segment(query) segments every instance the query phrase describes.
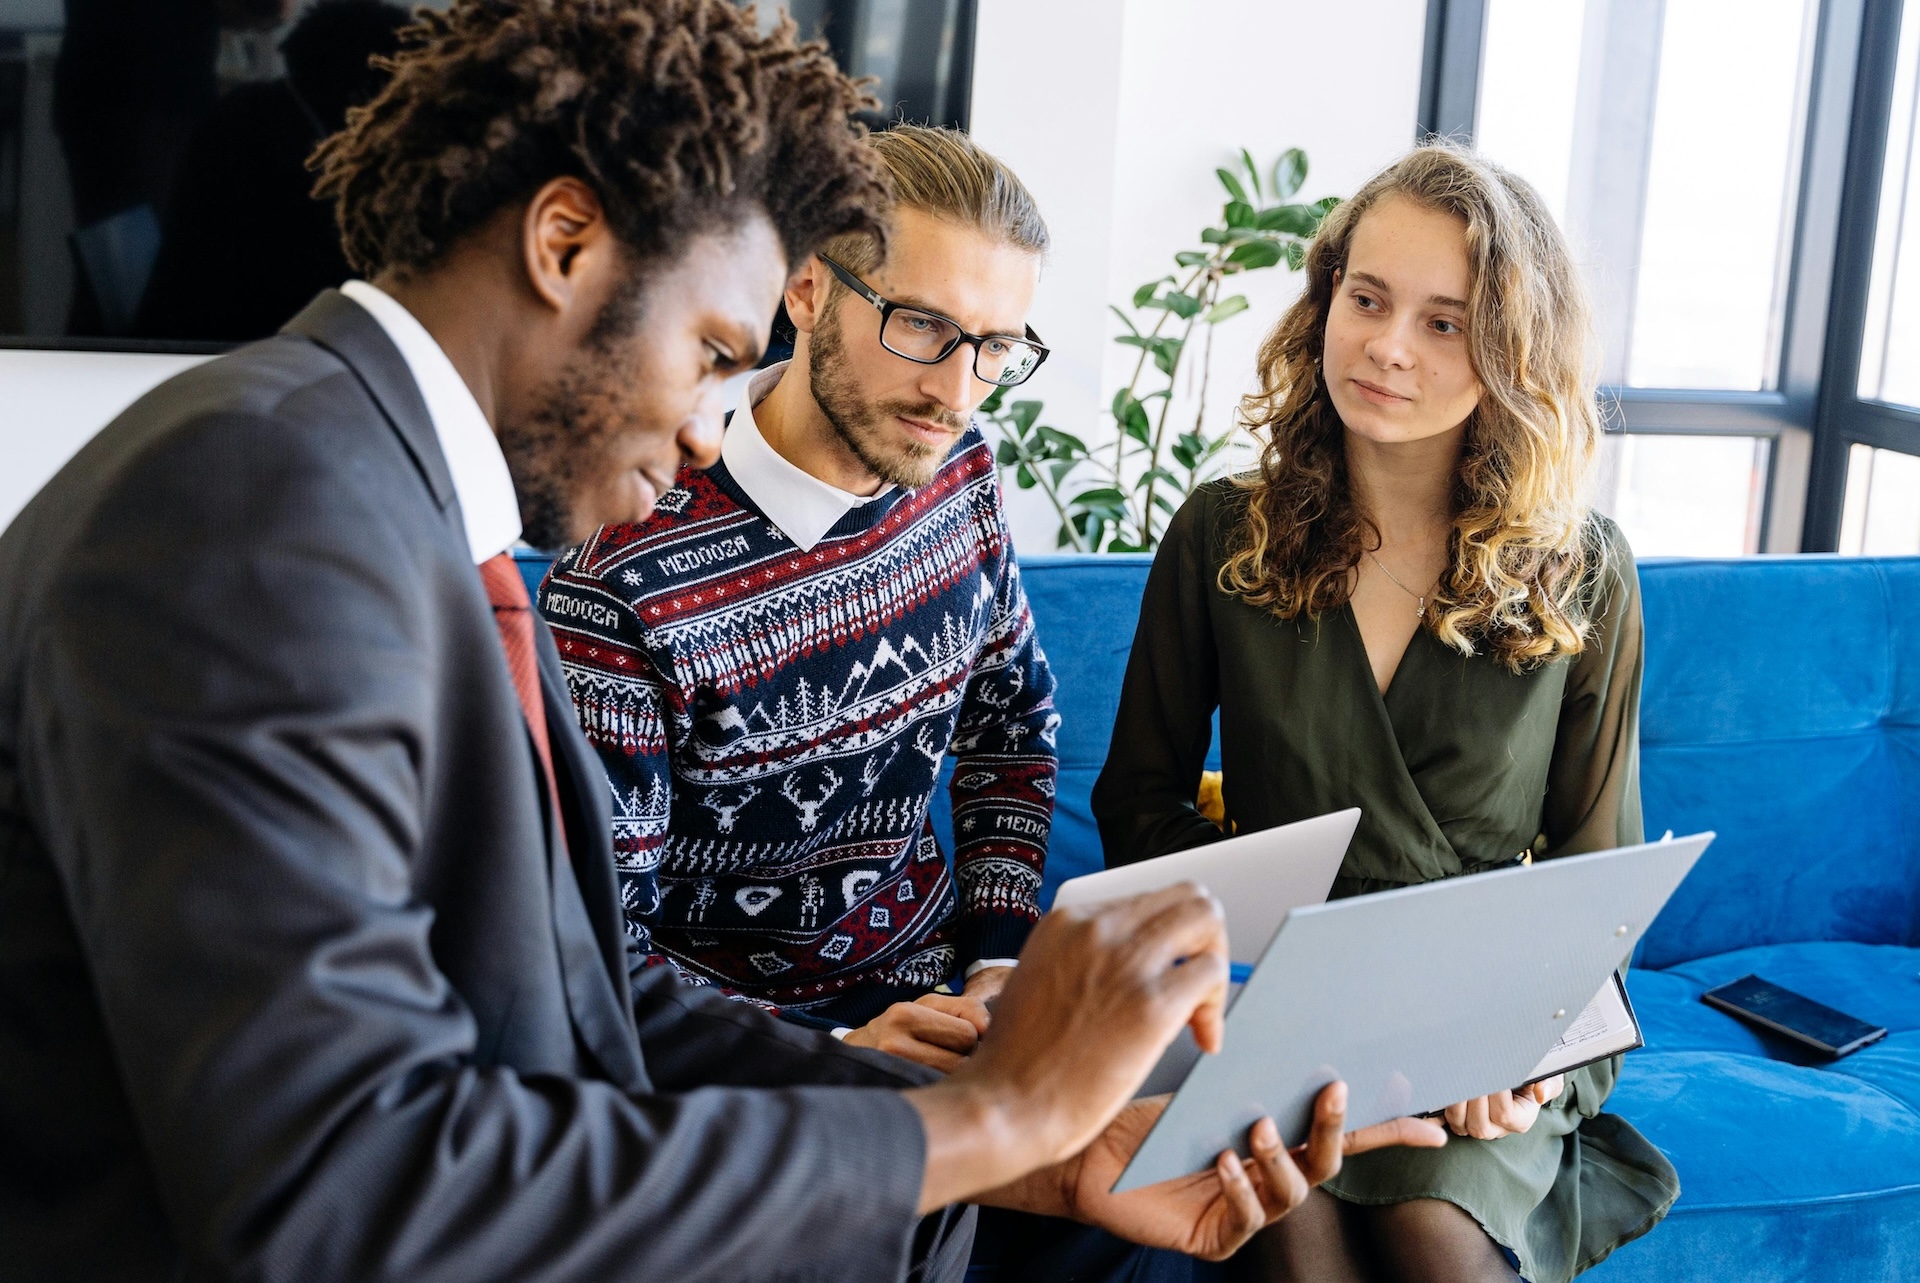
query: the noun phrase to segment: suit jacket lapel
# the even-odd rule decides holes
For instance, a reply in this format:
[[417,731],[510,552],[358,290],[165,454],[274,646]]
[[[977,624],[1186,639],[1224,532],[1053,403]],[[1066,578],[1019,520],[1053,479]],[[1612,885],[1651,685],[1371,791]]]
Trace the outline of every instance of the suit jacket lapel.
[[[569,1008],[579,1040],[612,1081],[630,1090],[647,1087],[628,994],[623,923],[612,865],[610,811],[604,775],[572,721],[570,700],[551,635],[535,613],[536,650],[558,790],[572,822],[566,825],[572,860],[560,856],[551,841],[547,853],[555,930]],[[426,405],[403,357],[376,320],[358,304],[336,290],[326,290],[283,328],[334,352],[360,380],[389,421],[465,549],[464,527],[454,484]]]
[[363,384],[393,426],[441,510],[455,509],[455,525],[463,530],[457,511],[457,493],[422,395],[405,360],[378,322],[361,306],[337,290],[324,291],[282,328],[284,332],[302,335],[337,355]]

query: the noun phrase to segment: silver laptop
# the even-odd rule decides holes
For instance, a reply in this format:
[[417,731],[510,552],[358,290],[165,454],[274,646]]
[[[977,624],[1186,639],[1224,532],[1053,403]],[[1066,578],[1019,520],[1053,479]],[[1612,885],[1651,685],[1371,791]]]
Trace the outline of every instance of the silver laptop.
[[1294,823],[1218,841],[1172,854],[1071,879],[1058,887],[1054,906],[1084,906],[1157,890],[1186,880],[1206,886],[1222,904],[1227,921],[1230,956],[1235,963],[1250,965],[1259,959],[1291,909],[1324,902],[1362,814],[1356,807]]
[[1246,1131],[1260,1117],[1271,1114],[1289,1145],[1305,1140],[1314,1097],[1336,1078],[1349,1083],[1348,1128],[1353,1129],[1519,1086],[1622,963],[1714,836],[1707,834],[1543,862],[1295,909],[1289,914],[1227,1014],[1222,1053],[1199,1057],[1114,1188],[1122,1192],[1205,1169],[1224,1148],[1245,1151]]

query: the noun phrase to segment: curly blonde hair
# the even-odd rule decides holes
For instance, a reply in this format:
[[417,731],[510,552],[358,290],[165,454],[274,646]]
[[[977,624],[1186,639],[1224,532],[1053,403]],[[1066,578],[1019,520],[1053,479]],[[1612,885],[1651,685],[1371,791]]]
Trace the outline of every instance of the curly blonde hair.
[[1485,392],[1468,421],[1454,489],[1448,566],[1426,610],[1425,623],[1445,643],[1469,656],[1483,649],[1516,673],[1584,648],[1595,573],[1607,557],[1603,526],[1591,518],[1585,492],[1602,428],[1589,356],[1589,315],[1583,287],[1565,240],[1534,189],[1516,176],[1455,143],[1434,140],[1411,151],[1326,216],[1305,256],[1306,289],[1265,338],[1258,355],[1260,388],[1241,402],[1245,426],[1266,438],[1255,470],[1234,479],[1245,503],[1218,579],[1222,590],[1288,619],[1335,610],[1350,598],[1361,556],[1379,543],[1379,531],[1353,501],[1342,427],[1319,368],[1329,307],[1357,225],[1383,199],[1396,195],[1463,220],[1470,273],[1466,330],[1470,359]]

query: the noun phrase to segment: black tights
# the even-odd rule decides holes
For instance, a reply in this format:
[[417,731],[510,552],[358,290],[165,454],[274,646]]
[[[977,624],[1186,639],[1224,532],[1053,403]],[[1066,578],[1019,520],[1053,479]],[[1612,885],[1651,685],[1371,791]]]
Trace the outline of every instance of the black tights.
[[1514,1283],[1519,1278],[1501,1251],[1472,1217],[1453,1204],[1438,1199],[1418,1199],[1395,1204],[1364,1206],[1345,1203],[1320,1190],[1313,1190],[1306,1203],[1256,1237],[1232,1261],[1232,1278],[1249,1283]]

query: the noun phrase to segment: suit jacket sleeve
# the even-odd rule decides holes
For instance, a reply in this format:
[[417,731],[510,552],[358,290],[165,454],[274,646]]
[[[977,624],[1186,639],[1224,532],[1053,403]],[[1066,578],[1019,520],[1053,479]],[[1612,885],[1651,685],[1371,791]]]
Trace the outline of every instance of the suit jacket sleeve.
[[450,591],[391,515],[359,497],[325,446],[266,418],[222,415],[186,425],[125,471],[55,581],[29,641],[21,756],[28,803],[62,877],[126,1092],[189,1273],[224,1277],[461,1280],[888,1278],[905,1272],[926,1147],[918,1116],[895,1089],[837,1085],[735,1086],[708,1056],[675,1055],[682,1034],[714,1028],[711,1015],[682,1030],[663,1008],[644,1015],[663,1072],[655,1094],[631,1095],[603,1082],[480,1064],[473,1016],[434,962],[432,914],[415,894],[410,863],[424,835],[421,761],[461,728],[427,644]]

